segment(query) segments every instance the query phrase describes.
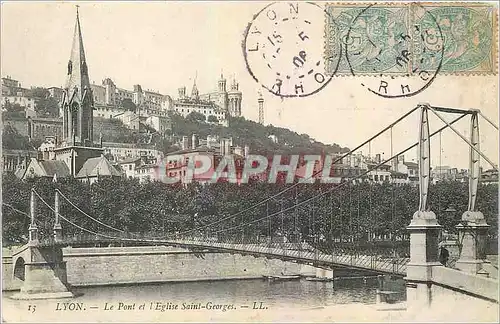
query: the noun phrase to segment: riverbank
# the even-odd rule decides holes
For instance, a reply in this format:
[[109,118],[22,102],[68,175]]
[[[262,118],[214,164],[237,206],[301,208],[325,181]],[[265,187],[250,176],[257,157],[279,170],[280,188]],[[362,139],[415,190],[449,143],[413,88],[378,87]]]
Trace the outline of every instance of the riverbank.
[[[304,271],[313,271],[300,266],[300,264],[278,260],[233,254],[207,251],[192,251],[175,247],[161,246],[148,246],[146,247],[112,247],[90,248],[63,248],[63,257],[66,262],[68,283],[73,286],[78,287],[121,285],[131,285],[176,282],[255,279],[264,276],[284,274],[288,275],[305,274]],[[22,282],[13,276],[12,249],[4,249],[2,259],[3,268],[2,289],[7,291],[19,289]]]

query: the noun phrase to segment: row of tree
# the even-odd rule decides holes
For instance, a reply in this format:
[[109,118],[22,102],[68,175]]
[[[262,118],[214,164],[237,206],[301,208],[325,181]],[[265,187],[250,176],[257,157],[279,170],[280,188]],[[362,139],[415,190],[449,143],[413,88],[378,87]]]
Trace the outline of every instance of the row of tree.
[[[119,179],[103,179],[91,185],[71,179],[65,179],[55,183],[48,179],[39,178],[24,182],[7,175],[3,184],[3,237],[5,243],[20,242],[26,239],[29,217],[30,188],[34,187],[46,202],[53,206],[55,189],[59,188],[76,206],[93,217],[115,228],[132,233],[154,233],[165,236],[188,232],[194,235],[207,235],[213,237],[229,237],[241,235],[248,237],[273,237],[298,235],[304,238],[348,237],[353,240],[364,240],[372,234],[401,237],[413,214],[418,208],[418,188],[411,186],[394,186],[390,184],[362,184],[337,187],[331,184],[299,184],[292,188],[290,184],[271,184],[254,181],[244,185],[221,183],[207,185],[191,184],[187,186],[166,184],[159,182],[139,183],[135,180]],[[456,182],[444,182],[430,186],[430,208],[437,214],[439,223],[452,232],[467,208],[468,196],[467,184]],[[480,185],[478,195],[478,208],[486,217],[491,235],[497,233],[498,199],[498,185]],[[81,227],[100,233],[110,232],[110,229],[91,220],[61,198],[61,215]],[[37,209],[37,221],[43,235],[51,235],[55,213],[39,201]],[[86,232],[63,221],[64,235],[81,234]],[[284,190],[288,191],[263,203],[264,198],[273,196]]]

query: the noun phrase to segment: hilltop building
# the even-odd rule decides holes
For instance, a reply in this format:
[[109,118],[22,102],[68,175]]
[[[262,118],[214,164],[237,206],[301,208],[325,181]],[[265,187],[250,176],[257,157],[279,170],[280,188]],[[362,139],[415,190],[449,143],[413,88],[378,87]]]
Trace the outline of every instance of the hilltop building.
[[[241,115],[242,93],[239,89],[239,85],[234,78],[229,90],[226,87],[226,79],[221,74],[216,91],[200,94],[195,80],[189,95],[185,86],[178,88],[178,97],[174,99],[168,95],[164,95],[156,91],[144,90],[140,84],[134,85],[133,90],[129,90],[117,87],[111,78],[104,79],[101,85],[91,84],[95,106],[94,115],[96,117],[121,119],[130,129],[135,127],[130,120],[138,120],[160,132],[171,129],[171,123],[168,113],[173,112],[185,117],[194,111],[204,115],[207,122],[217,123],[226,126],[228,125],[227,116],[237,117]],[[131,111],[125,107],[124,100],[134,104],[137,110]],[[129,115],[132,117],[124,117]]]
[[2,84],[1,82],[1,89],[2,97],[13,96],[25,96],[29,93],[29,89],[25,88],[22,87],[20,81],[13,79],[11,76],[1,77]]
[[2,95],[1,106],[3,111],[7,110],[7,105],[18,105],[24,108],[24,113],[26,118],[31,118],[37,116],[35,110],[35,101],[33,97],[28,96],[29,89],[23,88],[18,80],[13,79],[9,76],[2,78],[1,91]]

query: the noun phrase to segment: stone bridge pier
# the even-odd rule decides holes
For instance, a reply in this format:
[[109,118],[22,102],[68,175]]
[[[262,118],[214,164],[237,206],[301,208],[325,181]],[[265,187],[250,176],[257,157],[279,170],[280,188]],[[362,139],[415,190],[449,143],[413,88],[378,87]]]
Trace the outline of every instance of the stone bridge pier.
[[[12,299],[36,299],[63,298],[74,297],[67,280],[67,276],[66,263],[63,259],[62,248],[58,245],[53,245],[45,246],[41,245],[38,236],[38,229],[35,220],[36,206],[35,193],[32,188],[30,204],[31,223],[29,227],[29,242],[25,245],[14,252],[12,256],[13,272],[14,277],[22,281],[20,292],[13,295]],[[61,227],[58,220],[58,215],[57,192],[56,194],[56,223],[54,226],[54,236],[57,241],[61,236]]]

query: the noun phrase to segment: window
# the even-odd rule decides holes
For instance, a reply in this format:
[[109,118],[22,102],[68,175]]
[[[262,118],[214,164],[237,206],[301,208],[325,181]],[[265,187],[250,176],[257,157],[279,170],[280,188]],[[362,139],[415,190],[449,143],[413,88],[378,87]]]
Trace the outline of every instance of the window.
[[129,165],[129,169],[131,172],[132,168],[132,165]]
[[378,175],[375,175],[374,177],[374,181],[378,181]]

